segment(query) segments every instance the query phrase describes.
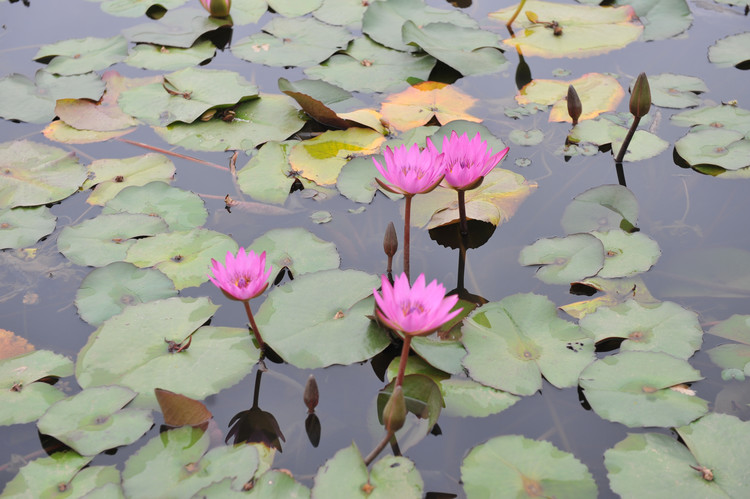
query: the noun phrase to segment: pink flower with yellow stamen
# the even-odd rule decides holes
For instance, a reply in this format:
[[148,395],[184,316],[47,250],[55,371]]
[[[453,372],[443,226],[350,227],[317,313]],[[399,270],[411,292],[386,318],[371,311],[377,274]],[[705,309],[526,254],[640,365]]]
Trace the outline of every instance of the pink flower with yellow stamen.
[[[484,178],[508,153],[508,147],[493,155],[492,149],[488,147],[487,142],[482,140],[479,132],[470,141],[466,132],[459,137],[456,132],[452,131],[450,137],[444,135],[442,147],[445,183],[457,190],[468,190],[478,187]],[[428,148],[432,149],[434,154],[439,154],[433,143],[428,141]]]
[[376,178],[379,185],[390,192],[398,193],[408,196],[429,192],[435,188],[443,178],[442,155],[435,151],[428,139],[428,148],[423,150],[415,143],[408,150],[404,144],[393,149],[387,146],[383,152],[385,163],[385,167],[373,157],[373,161],[378,170],[386,180],[387,184]]
[[266,252],[256,255],[251,249],[247,254],[244,248],[240,248],[235,258],[232,252],[227,252],[225,266],[211,258],[213,276],[209,275],[211,282],[221,289],[227,298],[242,301],[247,301],[260,295],[268,287],[268,280],[272,268],[265,269],[266,263]]

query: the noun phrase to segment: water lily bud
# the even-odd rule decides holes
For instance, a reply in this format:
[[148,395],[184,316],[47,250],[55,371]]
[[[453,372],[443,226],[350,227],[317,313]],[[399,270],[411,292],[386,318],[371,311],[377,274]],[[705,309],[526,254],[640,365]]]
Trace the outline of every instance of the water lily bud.
[[396,230],[393,222],[390,222],[386,230],[383,242],[383,247],[384,251],[388,257],[393,257],[398,249],[398,240]]
[[228,16],[231,6],[231,0],[199,0],[205,9],[209,12],[212,17],[224,17]]
[[637,78],[632,88],[630,101],[629,105],[631,114],[637,118],[641,118],[647,114],[651,105],[651,97],[649,84],[645,73],[641,73]]
[[569,85],[567,95],[567,105],[568,113],[572,120],[574,126],[576,125],[582,113],[582,105],[579,97],[575,89],[572,85]]
[[317,405],[319,400],[319,393],[317,383],[313,375],[310,375],[306,383],[304,391],[303,398],[305,404],[310,412],[312,413]]
[[390,434],[394,433],[403,427],[407,414],[405,400],[402,387],[397,385],[385,406],[383,412],[383,419],[386,430]]

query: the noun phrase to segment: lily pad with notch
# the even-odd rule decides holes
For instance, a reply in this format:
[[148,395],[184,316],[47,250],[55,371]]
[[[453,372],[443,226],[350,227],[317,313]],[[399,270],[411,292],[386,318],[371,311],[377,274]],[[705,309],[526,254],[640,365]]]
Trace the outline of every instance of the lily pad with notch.
[[134,67],[151,70],[174,71],[193,66],[197,66],[213,58],[216,53],[216,47],[210,40],[199,40],[189,48],[171,47],[142,43],[136,44],[124,62],[129,65]]
[[736,343],[723,344],[711,349],[706,352],[715,364],[724,369],[735,369],[743,372],[750,377],[750,316],[744,315],[736,314],[727,319],[720,322],[711,328],[708,333],[719,337],[735,341]]
[[[119,483],[119,473],[114,466],[106,468],[102,476],[96,477],[106,467],[98,466],[84,469],[91,461],[93,457],[85,457],[72,450],[53,453],[51,456],[38,458],[27,463],[20,469],[13,479],[8,482],[2,492],[2,497],[21,497],[25,496],[40,497],[50,497],[68,492],[82,496],[96,488],[96,485],[104,485],[108,482]],[[102,482],[97,484],[85,486],[85,482],[91,480],[96,482],[98,477]],[[113,492],[112,488],[107,491]]]
[[[588,120],[581,122],[573,128],[568,137],[569,140],[578,145],[593,144],[599,147],[610,146],[612,151],[617,154],[629,129],[604,118],[599,118],[594,120]],[[645,130],[636,130],[632,140],[624,157],[624,161],[633,162],[655,157],[667,149],[669,143],[655,135]]]
[[128,158],[116,159],[102,159],[93,161],[89,166],[89,176],[83,185],[83,189],[93,189],[87,200],[90,205],[104,205],[124,189],[130,186],[142,186],[153,181],[160,181],[168,184],[173,178],[176,172],[175,164],[166,156],[156,153],[148,153],[143,155]]
[[728,36],[719,40],[713,45],[708,48],[708,60],[720,67],[735,67],[741,69],[750,69],[750,53],[748,53],[747,47],[750,42],[750,33],[745,32]]
[[254,240],[247,248],[258,254],[266,251],[266,263],[272,267],[271,275],[276,276],[283,268],[287,269],[293,279],[304,274],[324,270],[337,269],[340,263],[340,258],[334,243],[322,240],[309,231],[300,227],[292,228],[272,229]]
[[674,145],[675,153],[691,167],[698,169],[706,167],[716,166],[728,170],[738,170],[750,166],[750,141],[740,131],[716,128],[717,129],[692,130],[686,135],[676,141]]
[[519,263],[526,266],[537,265],[540,267],[534,276],[548,284],[568,284],[595,275],[603,268],[605,260],[604,246],[599,239],[588,233],[579,233],[560,238],[549,238],[539,239],[531,245],[524,247],[519,254]]
[[47,65],[46,70],[52,74],[68,76],[82,74],[105,69],[114,64],[122,61],[127,57],[128,49],[127,41],[121,34],[111,38],[97,38],[91,37],[66,40],[42,46],[33,58],[36,61]]
[[661,74],[653,75],[648,76],[648,81],[653,105],[662,107],[678,109],[697,106],[702,102],[699,94],[709,91],[702,79],[696,77],[666,73]]
[[629,277],[635,274],[648,271],[658,260],[661,254],[658,243],[646,235],[639,232],[629,233],[620,229],[614,229],[604,232],[596,231],[590,233],[602,242],[604,249],[604,264],[597,275],[606,278],[612,278]]
[[622,229],[630,232],[637,225],[639,209],[638,202],[633,193],[626,187],[619,185],[602,185],[590,189],[574,197],[572,202],[565,208],[561,223],[566,233],[571,234],[580,232],[601,231],[616,229]]
[[36,207],[19,207],[12,209],[0,209],[0,249],[21,248],[34,245],[37,241],[53,232],[55,228],[57,219],[45,205]]
[[713,106],[709,106],[688,110],[674,115],[670,118],[670,122],[678,126],[695,127],[694,130],[714,129],[727,130],[733,130],[739,132],[744,135],[750,134],[750,111],[739,107],[735,105],[724,104]]
[[[194,8],[184,8],[169,11],[157,22],[153,21],[123,29],[122,33],[130,42],[141,43],[149,43],[161,46],[185,48],[191,47],[198,38],[205,34],[223,27],[230,27],[233,23],[227,18],[217,18],[208,16],[205,10]],[[162,5],[167,1],[182,4],[188,0],[158,0]],[[127,0],[137,4],[142,8],[144,0]],[[113,0],[117,3],[123,3],[122,0]],[[145,0],[155,4],[154,0]]]
[[[613,307],[627,300],[632,299],[646,306],[661,303],[650,293],[641,277],[613,279],[607,279],[600,277],[594,277],[571,283],[571,293],[594,297],[589,300],[585,300],[558,307],[563,311],[575,318],[580,319],[602,307]],[[598,292],[604,293],[601,295],[594,295]]]

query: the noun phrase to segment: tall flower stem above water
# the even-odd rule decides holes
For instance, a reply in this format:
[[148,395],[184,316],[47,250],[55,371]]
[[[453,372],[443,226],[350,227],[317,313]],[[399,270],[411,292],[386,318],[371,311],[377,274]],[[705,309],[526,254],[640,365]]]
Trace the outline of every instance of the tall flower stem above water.
[[625,182],[624,173],[622,169],[622,163],[628,147],[632,139],[642,117],[648,114],[651,104],[651,98],[650,89],[647,77],[645,73],[641,73],[637,78],[632,88],[629,105],[630,111],[634,118],[630,128],[615,159],[619,183],[625,187]]
[[405,195],[405,204],[404,227],[404,239],[403,262],[403,271],[410,282],[410,225],[411,203],[413,195]]
[[465,199],[465,191],[461,190],[457,190],[458,198],[458,203],[460,226],[460,232],[462,236],[468,236],[468,224],[466,216]]

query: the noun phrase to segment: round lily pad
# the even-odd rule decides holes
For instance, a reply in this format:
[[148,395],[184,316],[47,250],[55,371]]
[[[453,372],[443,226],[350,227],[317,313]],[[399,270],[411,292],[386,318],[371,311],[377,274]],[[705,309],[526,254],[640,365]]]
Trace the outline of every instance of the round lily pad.
[[193,229],[203,225],[209,216],[202,199],[194,193],[170,185],[162,181],[154,181],[142,186],[134,186],[126,187],[106,203],[101,214],[107,214],[124,212],[131,213],[142,213],[153,216],[157,215],[163,219],[173,231]]
[[305,229],[297,226],[297,228],[273,229],[256,239],[247,249],[259,254],[265,251],[267,264],[271,264],[272,270],[271,275],[275,276],[284,266],[290,271],[293,278],[307,273],[338,268],[340,259],[334,243],[324,241]]
[[602,243],[604,247],[604,265],[598,273],[599,277],[611,278],[626,277],[649,270],[656,262],[662,253],[657,242],[641,232],[629,233],[619,229],[604,232],[592,232]]
[[[2,492],[2,497],[46,497],[60,494],[60,487],[64,485],[66,492],[73,484],[74,478],[93,458],[85,457],[73,451],[57,452],[48,457],[38,458],[24,465],[12,480],[8,482]],[[75,488],[74,490],[85,496],[85,492]]]
[[172,281],[160,271],[153,269],[140,269],[129,263],[123,262],[114,262],[106,266],[95,269],[84,278],[76,294],[75,304],[82,319],[92,325],[97,326],[114,315],[118,314],[129,305],[175,296],[177,292]]
[[107,0],[102,9],[113,14],[131,17],[138,17],[153,4],[158,3],[169,10],[156,22],[151,21],[124,29],[122,33],[130,42],[147,43],[161,46],[187,48],[193,46],[194,42],[202,35],[225,26],[231,26],[231,21],[227,18],[218,18],[209,16],[205,10],[200,8],[190,8],[172,9],[187,2],[188,0]]
[[192,66],[196,66],[214,57],[217,47],[209,40],[196,42],[191,48],[166,47],[158,45],[144,44],[138,44],[133,48],[125,61],[128,65],[145,69],[168,71],[173,71]]
[[728,36],[719,40],[713,45],[708,48],[708,60],[720,67],[734,67],[746,66],[750,58],[747,48],[750,41],[750,33],[747,32]]
[[371,358],[385,348],[390,342],[387,334],[366,316],[373,313],[374,301],[371,296],[374,288],[379,285],[379,279],[375,276],[354,270],[326,270],[303,275],[271,291],[257,313],[256,321],[264,339],[284,360],[300,368],[325,367],[334,364],[346,365]]
[[523,146],[531,146],[540,144],[544,138],[544,134],[540,129],[523,130],[518,129],[510,131],[509,138],[515,144]]
[[106,386],[87,389],[73,396],[60,401],[50,407],[37,423],[40,433],[54,437],[84,456],[94,456],[106,450],[136,442],[153,424],[151,410],[126,408],[122,409],[138,394],[130,389],[118,386]]
[[597,343],[612,338],[624,338],[620,346],[620,351],[648,351],[663,352],[682,359],[689,359],[701,346],[703,333],[697,314],[684,308],[673,302],[663,302],[653,305],[644,305],[634,300],[630,300],[612,307],[600,307],[593,313],[587,314],[578,322],[582,330],[592,335]]
[[111,38],[98,38],[90,37],[79,39],[66,40],[41,47],[33,59],[39,62],[48,63],[46,70],[51,73],[61,75],[76,75],[104,69],[125,59],[128,51],[127,41],[121,34]]
[[670,120],[673,124],[680,126],[695,127],[696,130],[709,129],[723,129],[734,130],[744,134],[750,133],[750,111],[739,107],[735,105],[725,104],[714,106],[709,106],[681,112],[672,116]]
[[675,142],[675,152],[693,168],[701,166],[717,166],[729,170],[736,170],[750,166],[750,141],[745,138],[742,132],[736,130],[712,128],[703,130],[692,131]]
[[542,376],[559,388],[576,385],[580,373],[594,358],[593,341],[575,325],[558,317],[555,305],[546,297],[533,294],[515,294],[497,302],[491,302],[475,309],[464,321],[462,329],[462,341],[468,353],[462,362],[471,378],[483,384],[519,395],[531,395],[542,388]]
[[702,379],[700,373],[683,360],[664,353],[654,352],[631,351],[609,356],[592,363],[580,374],[580,385],[590,406],[602,418],[621,423],[629,427],[650,426],[668,427],[686,424],[705,414],[708,410],[706,401],[690,394],[690,390],[681,389],[677,386]]
[[26,208],[22,207],[11,209],[0,210],[0,249],[13,248],[21,248],[33,245],[41,238],[51,233],[55,229],[57,219],[45,205],[40,207]]
[[519,255],[519,264],[524,265],[541,265],[535,276],[547,284],[568,284],[595,275],[602,269],[605,259],[603,246],[600,240],[588,233],[568,235],[563,238],[547,238],[538,240],[531,245],[523,248]]
[[153,181],[158,181],[169,183],[175,175],[176,169],[171,160],[162,154],[153,153],[122,159],[105,159],[93,161],[89,166],[89,177],[83,185],[85,189],[94,188],[86,202],[93,205],[102,205],[109,201],[125,188],[131,186],[142,186]]
[[291,147],[297,143],[296,141],[287,141],[283,142],[269,141],[262,145],[253,155],[246,165],[237,171],[237,182],[240,188],[244,193],[261,202],[277,204],[284,204],[289,195],[293,183],[295,179],[288,161],[288,153]]
[[703,81],[699,78],[691,76],[663,73],[665,74],[649,75],[648,80],[653,105],[670,108],[684,108],[696,106],[701,103],[701,99],[698,94],[709,91]]
[[464,459],[461,466],[461,479],[467,497],[517,498],[522,497],[560,497],[597,498],[597,486],[587,467],[571,454],[561,451],[549,442],[529,439],[519,435],[505,435],[493,438],[473,448]]
[[601,185],[588,190],[576,196],[566,208],[563,214],[561,223],[566,233],[570,234],[579,232],[604,231],[620,228],[624,230],[629,230],[637,224],[639,208],[637,200],[632,192],[626,187],[619,185]]

